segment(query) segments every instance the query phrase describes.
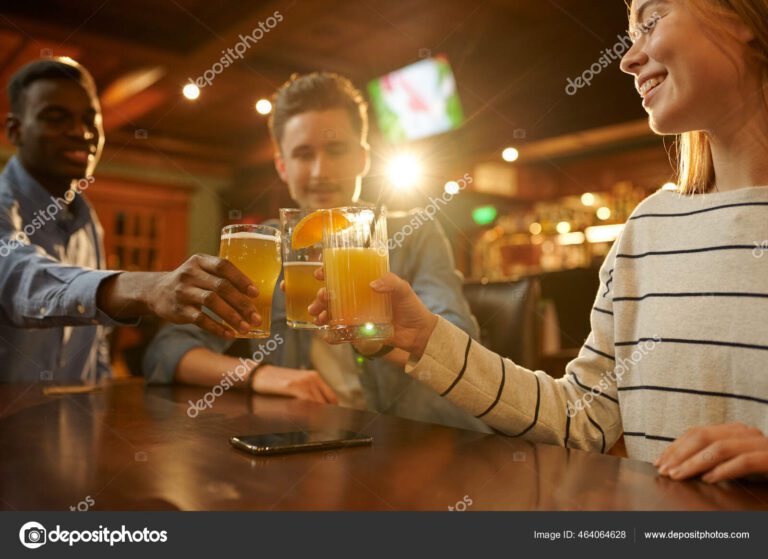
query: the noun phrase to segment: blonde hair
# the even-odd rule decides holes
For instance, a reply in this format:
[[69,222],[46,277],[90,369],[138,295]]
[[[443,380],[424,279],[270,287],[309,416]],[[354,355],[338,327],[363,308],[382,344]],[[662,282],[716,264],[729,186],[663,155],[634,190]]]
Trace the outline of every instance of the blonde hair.
[[[763,100],[768,104],[768,24],[768,0],[687,0],[687,4],[697,16],[716,30],[722,29],[722,20],[737,18],[750,29],[755,38],[749,45],[751,53],[760,64]],[[715,174],[709,138],[705,131],[690,131],[679,135],[677,141],[677,155],[678,163],[677,182],[679,191],[685,194],[709,193],[715,186]]]

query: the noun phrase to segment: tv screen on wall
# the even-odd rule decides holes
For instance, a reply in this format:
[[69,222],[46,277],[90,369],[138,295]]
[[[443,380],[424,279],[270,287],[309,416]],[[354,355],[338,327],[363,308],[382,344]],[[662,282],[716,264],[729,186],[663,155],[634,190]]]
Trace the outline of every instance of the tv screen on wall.
[[453,72],[447,59],[443,55],[423,60],[387,74],[368,83],[368,91],[379,128],[386,139],[394,143],[405,142],[443,133],[457,128],[463,123],[463,113]]

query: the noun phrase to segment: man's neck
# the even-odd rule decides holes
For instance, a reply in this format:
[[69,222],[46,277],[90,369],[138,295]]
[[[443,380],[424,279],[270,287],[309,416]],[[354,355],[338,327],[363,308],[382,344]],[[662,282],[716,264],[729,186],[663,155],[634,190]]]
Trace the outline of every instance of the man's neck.
[[64,194],[70,189],[73,179],[69,179],[47,175],[36,170],[27,165],[20,159],[21,162],[27,172],[54,198],[64,197]]

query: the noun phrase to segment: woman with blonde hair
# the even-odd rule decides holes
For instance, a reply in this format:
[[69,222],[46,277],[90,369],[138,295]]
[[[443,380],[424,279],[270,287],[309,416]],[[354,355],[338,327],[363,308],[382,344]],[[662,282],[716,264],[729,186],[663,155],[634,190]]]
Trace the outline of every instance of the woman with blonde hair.
[[[392,345],[411,353],[407,372],[505,434],[568,447],[605,452],[623,433],[629,457],[654,462],[660,473],[677,480],[701,475],[707,483],[748,476],[768,477],[768,257],[755,250],[768,240],[768,0],[633,0],[630,10],[630,34],[634,44],[621,61],[621,69],[632,76],[653,130],[660,135],[679,135],[679,192],[659,190],[638,206],[599,271],[601,283],[591,315],[592,332],[561,380],[540,371],[531,371],[484,348],[448,322],[429,312],[405,281],[390,273],[370,285],[375,291],[392,293],[395,330]],[[321,324],[327,320],[325,294],[321,292],[312,309]]]

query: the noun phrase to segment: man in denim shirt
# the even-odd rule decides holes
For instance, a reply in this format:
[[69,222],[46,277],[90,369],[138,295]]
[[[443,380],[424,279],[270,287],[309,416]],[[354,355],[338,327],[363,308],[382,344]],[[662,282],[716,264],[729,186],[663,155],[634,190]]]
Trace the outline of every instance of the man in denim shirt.
[[[405,374],[402,370],[408,356],[397,350],[372,360],[354,354],[348,344],[334,346],[324,343],[316,332],[290,329],[286,326],[285,295],[276,289],[273,301],[271,345],[249,339],[239,361],[235,356],[223,355],[233,344],[190,326],[168,326],[161,330],[148,349],[144,361],[145,374],[149,383],[182,382],[210,386],[220,383],[230,372],[248,365],[253,371],[251,388],[261,393],[283,395],[371,410],[419,420],[484,431],[489,431],[483,423]],[[361,181],[370,163],[367,141],[367,108],[362,96],[347,79],[328,73],[316,73],[290,79],[276,93],[270,128],[275,147],[275,167],[298,207],[314,209],[354,205],[359,200]],[[412,213],[388,219],[389,236],[398,240],[390,250],[390,268],[406,277],[430,309],[476,337],[478,328],[462,292],[462,279],[454,268],[452,253],[444,232],[436,221]]]
[[172,272],[161,273],[105,271],[101,227],[83,192],[96,182],[93,175],[104,145],[101,111],[93,80],[86,69],[70,59],[40,59],[20,69],[9,81],[10,112],[6,120],[6,134],[17,149],[0,176],[0,364],[0,382],[30,382],[93,383],[111,375],[104,329],[113,324],[133,324],[138,316],[152,313],[174,323],[195,323],[213,334],[232,337],[232,332],[211,320],[202,311],[203,305],[214,309],[243,332],[260,321],[250,298],[257,295],[257,288],[230,263],[212,256],[196,255]]

